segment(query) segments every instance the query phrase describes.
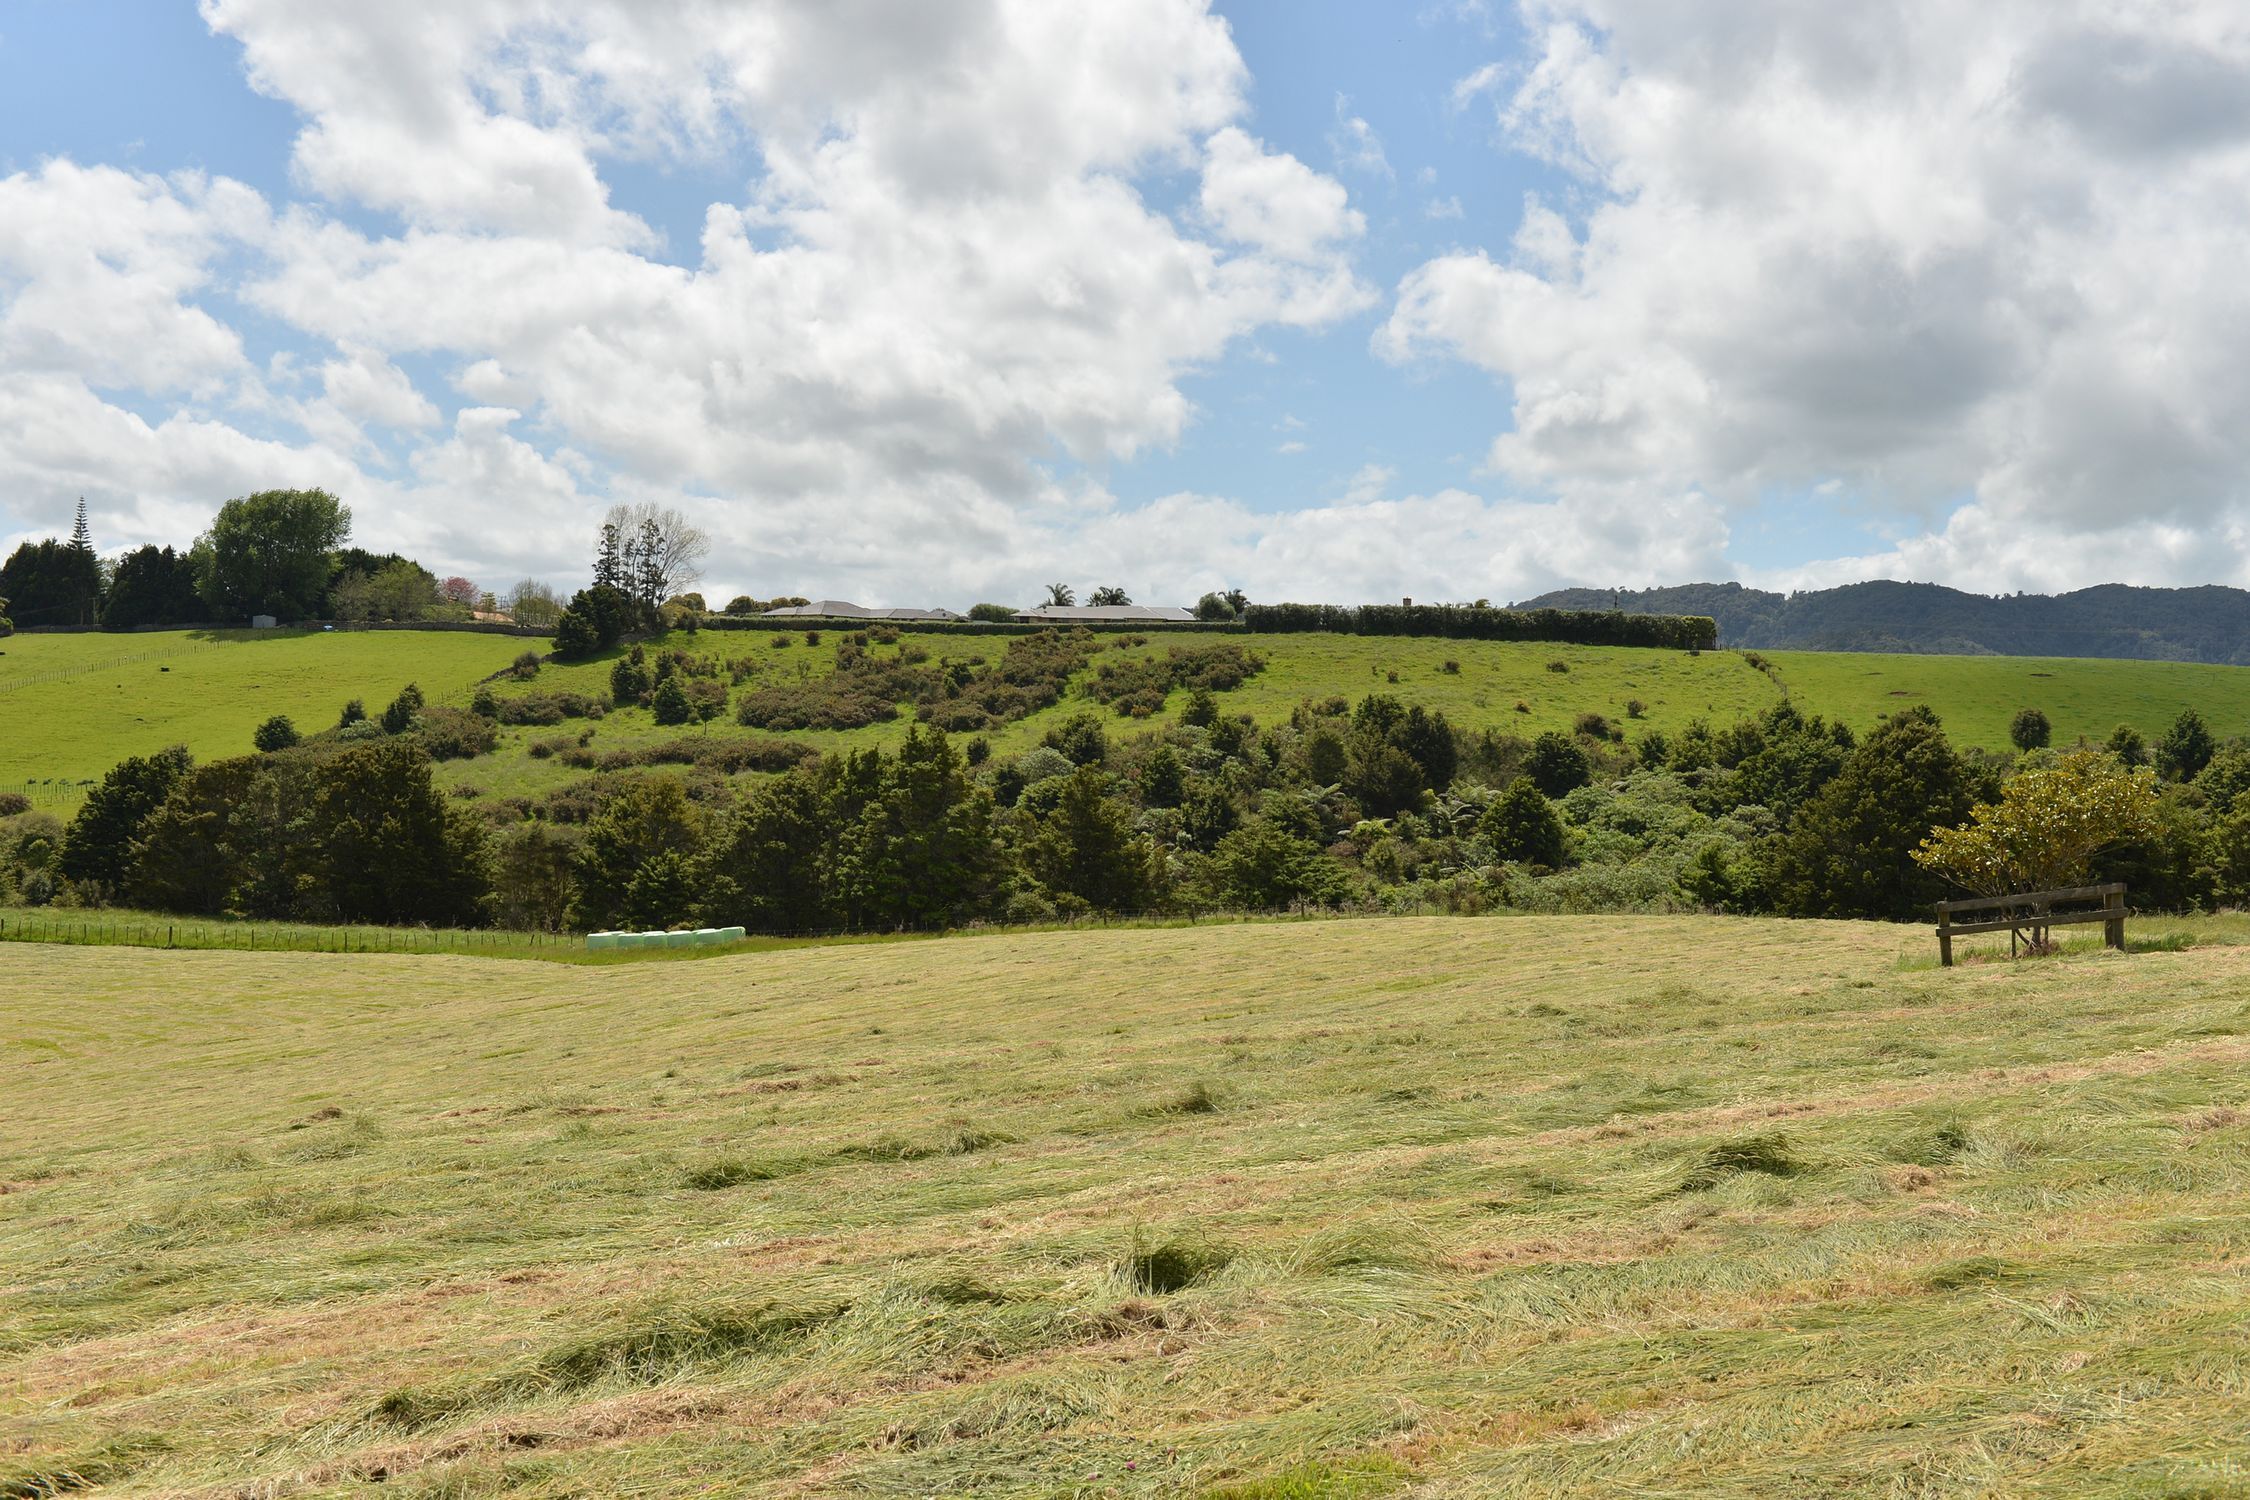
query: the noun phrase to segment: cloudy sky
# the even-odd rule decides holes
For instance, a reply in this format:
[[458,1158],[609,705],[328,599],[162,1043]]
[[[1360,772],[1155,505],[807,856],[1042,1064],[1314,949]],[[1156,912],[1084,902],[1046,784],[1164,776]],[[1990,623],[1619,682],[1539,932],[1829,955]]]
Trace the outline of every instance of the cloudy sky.
[[192,539],[221,500],[263,487],[323,485],[352,504],[358,541],[501,587],[526,574],[579,584],[597,515],[616,499],[677,502],[714,534],[711,591],[839,595],[876,603],[1023,601],[1051,578],[1175,602],[1230,584],[1262,599],[1517,598],[1564,583],[1634,585],[1722,578],[1789,587],[1888,575],[1994,591],[2111,581],[2250,583],[2250,20],[2238,0],[1700,0],[397,0],[10,0],[0,8],[0,546],[62,529],[82,493],[102,549]]

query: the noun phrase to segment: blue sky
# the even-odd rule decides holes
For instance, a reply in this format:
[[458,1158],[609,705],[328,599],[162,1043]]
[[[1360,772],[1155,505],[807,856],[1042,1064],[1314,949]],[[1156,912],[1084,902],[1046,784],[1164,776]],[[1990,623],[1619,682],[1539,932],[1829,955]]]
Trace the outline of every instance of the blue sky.
[[[2220,246],[2241,226],[2201,206],[2236,139],[2192,120],[2198,154],[2141,160],[2113,205],[2051,225],[2081,304],[2058,314],[2054,265],[2030,263],[2010,176],[2032,130],[2053,156],[2053,118],[2012,122],[1918,46],[1914,4],[1877,5],[1844,45],[1816,19],[1721,5],[1704,31],[1654,3],[1398,5],[1212,0],[1118,0],[1118,40],[1089,61],[1012,0],[954,0],[919,46],[962,45],[955,71],[994,70],[960,94],[909,49],[887,75],[789,0],[750,7],[780,28],[687,50],[624,8],[559,39],[503,0],[366,15],[326,0],[16,0],[0,17],[0,181],[52,229],[0,254],[14,341],[0,340],[0,379],[19,382],[20,463],[0,455],[0,541],[40,533],[85,492],[111,538],[168,541],[237,485],[323,481],[351,489],[363,540],[421,551],[446,568],[569,574],[577,547],[557,539],[613,499],[662,498],[717,518],[726,587],[1010,589],[1060,568],[1172,592],[1243,580],[1268,593],[1516,597],[1557,583],[1820,582],[1880,573],[1994,587],[2240,574],[2235,455],[2196,449],[2214,393],[2133,369],[2129,329],[2209,320],[2193,294],[2152,310],[2098,279],[2154,198]],[[1041,284],[991,285],[976,267],[1008,242],[949,232],[911,177],[864,190],[929,119],[1014,171],[1027,138],[1107,109],[1150,144],[1122,180],[1163,229],[1143,245],[1105,244],[1101,141],[1005,184],[1035,215],[1088,216],[1083,247],[1058,227]],[[417,326],[430,291],[542,255],[557,327]],[[2037,7],[2005,7],[1962,43],[2015,58],[2010,108],[2081,32]],[[1930,119],[1830,87],[1808,118],[1804,80],[1843,46],[1887,47]],[[2127,556],[2071,490],[2146,474],[2161,528]],[[1059,314],[1022,324],[1024,356],[973,315],[978,297],[1013,319],[1063,277],[1113,311],[1091,332]],[[1241,220],[1212,217],[1222,135],[1253,137],[1262,174]],[[1213,256],[1236,281],[1157,306],[1139,272],[1166,256]],[[724,324],[787,281],[808,308],[804,348],[782,321],[729,348]],[[712,205],[738,210],[752,275],[724,287],[703,251]],[[2092,462],[2068,454],[2085,402],[2141,415]],[[1178,71],[1153,92],[1125,43],[1170,27]],[[509,60],[528,56],[577,88],[525,103]],[[393,312],[373,263],[389,257],[434,282]],[[676,381],[679,430],[617,411]],[[2100,186],[2109,168],[2089,114],[2085,160],[2043,164]],[[2071,518],[2045,549],[1993,541],[2057,510]],[[269,227],[247,232],[208,184],[239,183]],[[98,343],[104,326],[191,351],[123,355]],[[676,293],[680,338],[655,349],[650,315]],[[600,73],[617,47],[647,47],[647,74]],[[2117,444],[2166,439],[2160,460],[2120,469]],[[529,183],[534,205],[506,221],[479,208]],[[955,285],[922,273],[914,255],[959,256]],[[1047,79],[1087,93],[1007,107]],[[1302,244],[1239,227],[1317,222]],[[758,46],[805,49],[766,79]],[[920,565],[892,555],[900,535],[930,549]],[[699,104],[723,124],[690,140]]]

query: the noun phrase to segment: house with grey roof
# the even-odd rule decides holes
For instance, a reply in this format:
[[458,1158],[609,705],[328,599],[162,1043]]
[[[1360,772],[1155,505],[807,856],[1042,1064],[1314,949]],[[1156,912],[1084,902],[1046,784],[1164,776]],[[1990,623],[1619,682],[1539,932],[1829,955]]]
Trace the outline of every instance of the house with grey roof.
[[841,600],[817,600],[803,605],[782,607],[766,611],[759,617],[770,619],[803,619],[924,622],[957,621],[964,617],[943,608],[868,607]]
[[1103,606],[1054,606],[1050,605],[1017,612],[1013,618],[1022,623],[1088,623],[1165,624],[1196,623],[1196,616],[1188,608],[1133,605]]

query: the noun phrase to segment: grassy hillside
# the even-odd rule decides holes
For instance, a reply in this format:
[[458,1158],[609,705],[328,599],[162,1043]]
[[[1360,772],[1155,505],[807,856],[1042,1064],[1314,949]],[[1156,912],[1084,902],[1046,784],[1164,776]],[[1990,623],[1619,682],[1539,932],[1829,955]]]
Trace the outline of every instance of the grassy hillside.
[[245,630],[111,634],[19,635],[0,641],[0,791],[27,792],[39,806],[75,805],[80,780],[96,779],[122,757],[184,742],[201,759],[248,753],[254,727],[275,713],[290,715],[306,732],[332,724],[344,701],[358,696],[377,712],[407,681],[416,681],[434,702],[466,702],[470,683],[507,665],[525,647],[544,644],[506,636],[434,631],[337,633]]
[[966,938],[595,971],[480,960],[21,948],[0,951],[10,1015],[0,1069],[0,1493],[39,1494],[96,1482],[115,1495],[1414,1495],[2239,1495],[2250,1425],[2241,1343],[2243,1196],[2250,1191],[2250,949],[1929,969],[1922,934],[1862,924],[1530,918],[1329,923]]
[[1900,654],[1777,652],[1766,655],[1799,705],[1861,727],[1907,704],[1926,704],[1938,713],[1955,742],[2006,749],[2009,722],[2021,707],[2038,707],[2050,717],[2058,746],[2083,737],[2100,743],[2120,722],[2136,726],[2153,742],[2183,708],[2197,708],[2220,739],[2250,735],[2250,668],[2200,664],[2032,657],[1947,657]]
[[[2186,705],[2199,708],[2222,738],[2250,731],[2250,669],[2172,663],[1773,652],[1763,673],[1741,655],[1386,637],[1280,634],[1244,642],[1267,662],[1264,672],[1224,698],[1229,710],[1278,721],[1303,699],[1386,691],[1442,710],[1459,725],[1523,734],[1568,728],[1580,712],[1598,711],[1632,729],[1676,730],[1698,716],[1723,725],[1771,705],[1785,689],[1801,707],[1863,728],[1906,703],[1936,707],[1957,743],[2002,748],[2015,710],[2038,705],[2050,715],[2058,742],[2104,737],[2122,721],[2153,737]],[[0,790],[27,790],[38,804],[63,812],[119,757],[183,741],[202,758],[246,752],[252,729],[271,713],[289,713],[307,730],[328,726],[347,697],[377,709],[411,679],[437,703],[466,704],[472,683],[506,665],[527,643],[517,638],[434,632],[304,634],[235,632],[14,637],[0,651]],[[685,731],[661,726],[635,708],[599,722],[506,730],[497,755],[443,767],[446,782],[501,796],[539,792],[580,774],[527,753],[533,744],[593,729],[595,750],[630,749],[693,734],[741,734],[730,719]],[[840,633],[824,629],[817,644],[755,632],[709,632],[668,642],[707,656],[751,661],[751,687],[831,672]],[[1005,649],[1006,637],[908,634],[900,642],[938,657],[987,662]],[[1001,754],[1030,746],[1059,719],[1088,705],[1074,698],[990,736]],[[536,686],[606,694],[610,661],[545,668]],[[860,730],[794,734],[824,750],[896,740],[905,719]],[[1136,646],[1105,636],[1102,661],[1152,656],[1193,637],[1152,635]],[[1180,713],[1186,694],[1175,693],[1159,723]],[[1644,717],[1626,720],[1636,700]]]

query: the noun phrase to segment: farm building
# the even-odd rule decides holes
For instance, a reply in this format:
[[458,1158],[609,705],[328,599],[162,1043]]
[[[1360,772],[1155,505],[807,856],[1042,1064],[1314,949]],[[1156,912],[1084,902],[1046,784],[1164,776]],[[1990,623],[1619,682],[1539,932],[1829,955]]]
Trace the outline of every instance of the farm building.
[[1191,610],[1181,607],[1122,605],[1118,606],[1042,606],[1016,613],[1015,620],[1025,623],[1116,623],[1151,624],[1195,623],[1196,617]]
[[956,621],[963,617],[946,609],[867,607],[841,600],[818,600],[802,605],[766,610],[760,618],[777,619],[805,618],[810,619],[905,621]]

